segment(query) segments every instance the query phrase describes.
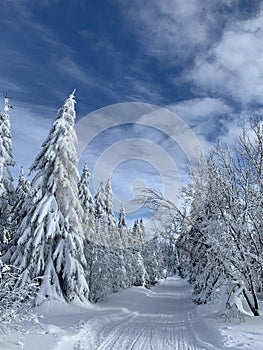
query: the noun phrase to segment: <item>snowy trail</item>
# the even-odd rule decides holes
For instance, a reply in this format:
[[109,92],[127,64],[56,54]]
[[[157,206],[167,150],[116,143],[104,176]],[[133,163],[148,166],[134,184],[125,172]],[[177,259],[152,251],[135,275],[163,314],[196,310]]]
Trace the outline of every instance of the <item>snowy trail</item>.
[[189,285],[176,276],[162,281],[149,292],[142,292],[135,298],[131,298],[130,303],[126,301],[126,306],[121,299],[118,302],[118,294],[113,296],[114,301],[120,308],[118,312],[101,315],[93,318],[85,324],[81,332],[80,339],[75,346],[75,350],[161,350],[222,349],[223,343],[220,333],[205,322],[198,314],[195,306],[191,300],[191,291]]

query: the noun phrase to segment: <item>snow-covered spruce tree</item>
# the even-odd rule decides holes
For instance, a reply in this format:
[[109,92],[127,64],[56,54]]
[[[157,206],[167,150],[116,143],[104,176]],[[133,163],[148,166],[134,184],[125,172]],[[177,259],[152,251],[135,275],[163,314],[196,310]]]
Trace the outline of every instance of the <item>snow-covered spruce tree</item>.
[[123,242],[122,244],[124,248],[123,253],[123,260],[125,264],[124,268],[126,272],[126,286],[133,285],[140,286],[145,284],[148,279],[147,273],[145,267],[143,263],[142,252],[142,244],[140,234],[140,225],[139,220],[135,220],[134,224],[131,230],[126,227],[125,211],[123,207],[121,211],[118,224],[118,230],[120,233]]
[[123,203],[120,208],[120,211],[118,221],[118,226],[119,228],[126,227],[127,229],[126,216],[125,209]]
[[91,272],[89,282],[90,280],[90,300],[94,302],[104,299],[106,295],[111,294],[109,293],[117,292],[130,286],[131,284],[128,278],[125,267],[125,261],[126,253],[123,249],[116,247],[112,247],[100,246],[96,245],[93,254],[93,258]]
[[90,300],[95,303],[99,300],[103,300],[108,293],[116,292],[131,285],[131,283],[128,278],[125,268],[125,262],[126,252],[122,248],[122,240],[119,232],[119,228],[110,223],[108,219],[106,207],[106,200],[101,201],[101,199],[106,197],[100,195],[104,193],[104,186],[101,185],[96,196],[97,208],[102,208],[101,212],[101,216],[96,218],[96,244],[89,244],[90,249],[89,256],[85,256],[88,262],[90,272],[88,277],[90,290]]
[[130,231],[129,236],[129,245],[132,247],[141,247],[142,243],[141,244],[140,229],[140,224],[138,219],[136,219],[132,228]]
[[82,205],[84,213],[93,213],[95,212],[93,200],[89,187],[90,185],[90,173],[87,164],[85,164],[83,168],[83,169],[80,181],[79,180],[78,186],[80,201]]
[[12,107],[9,103],[8,97],[5,97],[4,102],[4,109],[0,116],[0,218],[1,216],[0,225],[0,254],[5,253],[5,246],[11,238],[11,221],[10,214],[13,204],[15,197],[14,192],[13,179],[10,172],[9,167],[14,166],[14,162],[12,152],[12,145],[10,125],[10,121],[9,112]]
[[105,206],[108,223],[109,226],[114,227],[116,226],[116,219],[114,214],[113,205],[113,194],[111,184],[111,179],[108,179],[108,180],[105,187]]
[[109,225],[107,209],[106,204],[107,206],[107,201],[105,187],[103,182],[101,182],[98,188],[97,192],[95,196],[95,207],[96,237],[96,241],[99,245],[103,245],[107,247],[109,243],[111,246],[111,236],[113,227]]
[[141,254],[143,259],[143,263],[145,267],[147,273],[146,278],[146,285],[149,286],[156,284],[158,280],[159,279],[163,277],[163,273],[164,267],[162,263],[160,253],[159,255],[158,238],[154,237],[143,245]]
[[17,187],[15,191],[16,195],[16,199],[12,213],[12,221],[13,231],[16,232],[21,222],[26,215],[26,213],[23,207],[23,205],[30,191],[30,183],[25,176],[23,167],[21,167]]
[[90,290],[89,298],[91,302],[95,302],[103,300],[105,296],[113,292],[112,286],[113,284],[112,275],[113,277],[113,271],[110,251],[109,248],[103,245],[99,246],[100,245],[95,245],[93,251],[92,260],[92,264],[90,270],[89,286]]
[[142,217],[139,221],[139,239],[142,245],[143,244],[144,244],[146,240],[146,232],[144,224]]
[[42,146],[42,150],[31,167],[31,171],[35,171],[36,175],[32,181],[31,195],[27,197],[23,207],[27,212],[27,216],[22,221],[18,229],[18,235],[17,248],[11,258],[11,264],[20,269],[22,278],[16,282],[21,285],[25,285],[34,278],[38,278],[40,285],[40,295],[36,303],[52,298],[69,302],[75,299],[87,300],[89,290],[84,274],[84,270],[86,263],[83,252],[83,235],[81,219],[83,215],[78,195],[77,182],[78,177],[76,148],[77,138],[74,128],[75,116],[75,104],[74,93],[72,93],[59,111],[48,136]]
[[83,225],[85,240],[88,240],[94,242],[96,241],[96,234],[95,215],[95,211],[93,199],[89,189],[90,181],[90,173],[87,165],[84,165],[82,173],[80,182],[78,183],[79,197],[80,201],[83,211]]
[[10,264],[10,258],[16,248],[18,238],[17,231],[22,221],[27,214],[26,207],[23,205],[26,199],[29,194],[30,188],[30,182],[26,178],[23,168],[21,166],[20,173],[17,187],[15,191],[15,200],[13,208],[11,215],[11,219],[12,227],[11,225],[12,233],[12,238],[7,245],[7,250],[2,258],[5,264]]
[[131,247],[125,250],[125,268],[128,280],[130,285],[140,286],[145,285],[148,280],[147,272],[146,271],[141,253],[141,248],[135,247],[136,248]]
[[126,221],[126,215],[124,205],[122,204],[120,208],[120,212],[119,214],[117,231],[118,235],[120,238],[122,245],[124,248],[128,246],[128,232],[129,232]]
[[105,189],[104,184],[105,183],[101,182],[95,195],[95,216],[97,219],[106,220],[106,204]]
[[113,281],[112,288],[113,292],[117,292],[130,286],[130,281],[129,281],[125,267],[125,257],[126,251],[123,249],[114,247],[112,250],[111,248],[113,274],[112,283]]

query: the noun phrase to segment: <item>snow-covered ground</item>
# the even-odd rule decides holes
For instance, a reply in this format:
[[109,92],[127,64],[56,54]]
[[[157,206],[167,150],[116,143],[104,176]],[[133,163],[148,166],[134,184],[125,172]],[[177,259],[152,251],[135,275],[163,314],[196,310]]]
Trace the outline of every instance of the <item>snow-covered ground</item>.
[[[191,289],[187,283],[178,277],[171,277],[162,281],[150,290],[140,287],[134,287],[128,290],[111,295],[106,302],[84,307],[55,304],[45,304],[45,317],[41,319],[39,324],[28,324],[24,326],[21,332],[13,332],[8,335],[0,335],[0,349],[53,350],[111,350],[122,350],[126,349],[143,350],[166,350],[174,349],[183,350],[190,349],[249,349],[258,350],[263,349],[263,332],[262,327],[263,321],[261,317],[248,319],[246,323],[238,325],[234,324],[227,324],[203,314],[202,307],[196,307],[191,300]],[[38,311],[43,312],[43,308]]]

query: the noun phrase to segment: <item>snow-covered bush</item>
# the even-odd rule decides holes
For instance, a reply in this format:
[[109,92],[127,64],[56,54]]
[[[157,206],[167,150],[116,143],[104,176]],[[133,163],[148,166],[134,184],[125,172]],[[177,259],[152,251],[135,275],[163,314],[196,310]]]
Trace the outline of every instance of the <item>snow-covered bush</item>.
[[26,321],[32,320],[36,319],[36,315],[33,311],[34,301],[38,291],[38,285],[36,280],[31,281],[21,286],[16,285],[17,280],[22,279],[19,270],[14,269],[14,267],[6,265],[3,265],[0,260],[0,333],[7,333],[10,329],[17,328],[21,322]]
[[231,286],[230,284],[230,289],[226,287],[226,291],[227,299],[224,306],[224,310],[222,315],[220,315],[224,318],[225,322],[231,322],[233,321],[238,322],[242,322],[246,321],[244,315],[248,314],[247,313],[243,308],[242,301],[242,297],[244,286],[242,282],[240,282],[234,281]]

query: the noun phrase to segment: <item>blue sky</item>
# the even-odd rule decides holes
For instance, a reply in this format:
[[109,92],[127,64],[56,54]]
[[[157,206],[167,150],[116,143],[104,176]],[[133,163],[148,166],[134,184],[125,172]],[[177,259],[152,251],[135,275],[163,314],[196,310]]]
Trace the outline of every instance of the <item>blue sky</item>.
[[[15,160],[17,164],[14,170],[15,177],[20,166],[29,167],[47,134],[56,112],[72,89],[76,88],[78,120],[90,113],[111,104],[127,102],[144,102],[168,108],[182,118],[197,137],[204,150],[208,149],[218,137],[231,143],[240,130],[240,123],[255,113],[261,113],[263,101],[263,3],[258,0],[187,0],[156,0],[146,1],[106,0],[96,1],[73,0],[69,1],[55,0],[7,0],[1,3],[0,36],[1,59],[0,64],[0,81],[1,91],[11,96],[14,107],[11,117]],[[161,135],[159,130],[131,128],[126,125],[95,139],[87,153],[88,159],[81,159],[81,165],[86,160],[93,168],[99,153],[122,138],[142,138],[158,142],[173,158],[178,152],[178,146],[173,144],[167,135]],[[113,175],[113,187],[123,200],[130,196],[125,191],[130,181],[138,178],[147,181],[154,172],[152,162],[142,167],[141,160],[133,160],[129,167],[122,164]],[[156,180],[157,188],[161,188],[157,171]],[[143,158],[143,147],[139,153]],[[175,161],[181,164],[181,157]]]

